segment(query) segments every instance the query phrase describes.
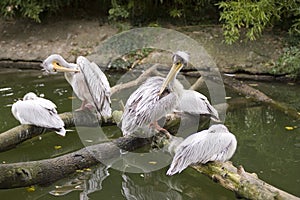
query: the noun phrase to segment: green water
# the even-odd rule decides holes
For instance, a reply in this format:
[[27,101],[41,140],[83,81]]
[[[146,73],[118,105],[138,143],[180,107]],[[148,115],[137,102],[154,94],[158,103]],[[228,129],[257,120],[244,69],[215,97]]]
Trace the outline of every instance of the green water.
[[[232,160],[236,166],[241,165],[249,172],[255,172],[260,178],[277,187],[300,197],[300,128],[289,131],[284,128],[288,126],[300,126],[300,121],[295,121],[284,114],[267,106],[255,103],[228,90],[226,95],[231,97],[225,123],[236,136],[238,141],[238,148]],[[167,167],[149,174],[137,174],[125,173],[100,165],[90,168],[91,171],[77,172],[48,186],[35,186],[35,192],[29,192],[24,188],[0,190],[1,199],[88,199],[134,199],[234,199],[235,195],[192,169],[187,169],[180,174],[169,178],[165,174]],[[72,105],[72,90],[62,75],[43,76],[40,71],[26,70],[27,71],[3,70],[0,73],[0,133],[20,124],[13,117],[10,111],[12,103],[29,91],[42,94],[56,104],[59,112],[71,111]],[[66,137],[60,137],[54,133],[48,133],[36,138],[27,141],[8,151],[0,153],[0,163],[9,163],[42,159],[58,156],[82,148],[83,144],[75,131],[68,133]],[[299,85],[294,85],[274,83],[257,83],[259,88],[275,99],[283,101],[300,110],[300,90]],[[57,197],[53,196],[49,192],[54,190],[56,185],[69,185],[74,184],[67,194]],[[119,131],[117,127],[107,127],[107,131],[118,135]],[[111,83],[115,82],[113,74],[109,79]],[[62,146],[55,150],[54,146]],[[76,184],[80,187],[75,191]]]

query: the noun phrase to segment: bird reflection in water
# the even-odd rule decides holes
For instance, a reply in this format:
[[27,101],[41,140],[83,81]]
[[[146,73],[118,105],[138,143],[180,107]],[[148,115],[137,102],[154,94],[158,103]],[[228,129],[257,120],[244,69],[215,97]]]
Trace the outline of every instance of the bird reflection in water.
[[78,176],[70,181],[70,180],[61,185],[56,185],[54,190],[53,190],[48,193],[54,196],[63,196],[71,192],[76,191],[82,191],[80,194],[79,199],[82,200],[87,200],[89,199],[88,195],[98,191],[102,190],[102,184],[105,179],[110,175],[108,171],[108,167],[104,165],[100,164],[102,165],[99,165],[95,168],[91,169],[89,168],[77,171]]

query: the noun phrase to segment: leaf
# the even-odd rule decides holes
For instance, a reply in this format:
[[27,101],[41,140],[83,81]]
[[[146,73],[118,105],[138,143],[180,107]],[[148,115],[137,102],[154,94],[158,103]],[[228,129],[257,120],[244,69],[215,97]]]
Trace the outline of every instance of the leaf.
[[285,129],[291,131],[289,130],[293,130],[295,128],[291,126],[286,126]]
[[89,168],[85,168],[82,170],[90,172],[91,171],[93,171]]
[[62,146],[58,145],[54,146],[54,150],[55,148],[57,150],[62,148]]
[[34,192],[35,191],[35,187],[33,186],[28,187],[26,188],[27,192]]
[[248,86],[255,87],[259,85],[255,83],[251,83],[247,85],[250,85]]

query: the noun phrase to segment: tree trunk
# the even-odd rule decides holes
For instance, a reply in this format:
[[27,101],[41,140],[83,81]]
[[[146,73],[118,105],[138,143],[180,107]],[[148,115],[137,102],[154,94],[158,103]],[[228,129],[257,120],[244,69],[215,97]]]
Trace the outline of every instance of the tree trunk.
[[[151,139],[139,138],[126,138],[122,137],[113,141],[99,144],[83,148],[75,152],[67,154],[54,158],[35,161],[25,162],[6,164],[0,164],[0,188],[3,189],[22,187],[38,184],[42,185],[50,183],[60,179],[74,172],[79,169],[82,169],[90,167],[99,163],[99,160],[109,160],[120,156],[120,148],[127,150],[133,150],[141,147],[151,142]],[[97,155],[97,158],[94,156]]]
[[[151,142],[151,139],[139,138],[126,138],[122,137],[113,141],[95,145],[84,148],[75,152],[71,153],[55,158],[36,161],[7,164],[0,164],[0,188],[12,188],[29,186],[37,184],[44,185],[60,179],[74,172],[79,169],[87,168],[97,164],[101,160],[106,160],[115,158],[120,156],[120,151],[119,147],[128,150],[132,150],[137,149]],[[203,165],[191,166],[196,170],[209,177],[222,186],[236,193],[237,196],[249,199],[280,199],[295,200],[299,198],[272,186],[261,180],[255,175],[244,171],[242,167],[238,169],[229,162],[222,163],[218,162],[213,162]],[[97,154],[97,158],[93,156]]]

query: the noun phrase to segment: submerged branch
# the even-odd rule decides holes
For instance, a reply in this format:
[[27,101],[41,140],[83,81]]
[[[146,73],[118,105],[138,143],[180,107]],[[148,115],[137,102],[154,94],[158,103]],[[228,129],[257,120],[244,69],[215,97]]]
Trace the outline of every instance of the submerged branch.
[[274,100],[265,94],[258,90],[244,83],[233,78],[223,76],[223,80],[225,85],[233,89],[237,92],[254,99],[255,100],[259,102],[261,102],[271,106],[276,109],[282,112],[295,119],[299,120],[300,116],[297,110],[291,107],[280,102],[278,102]]
[[142,74],[136,79],[132,81],[130,81],[126,83],[118,84],[112,87],[111,90],[111,94],[113,94],[125,89],[136,86],[146,80],[150,75],[157,74],[157,67],[160,65],[158,64],[154,64],[153,66],[149,68]]

